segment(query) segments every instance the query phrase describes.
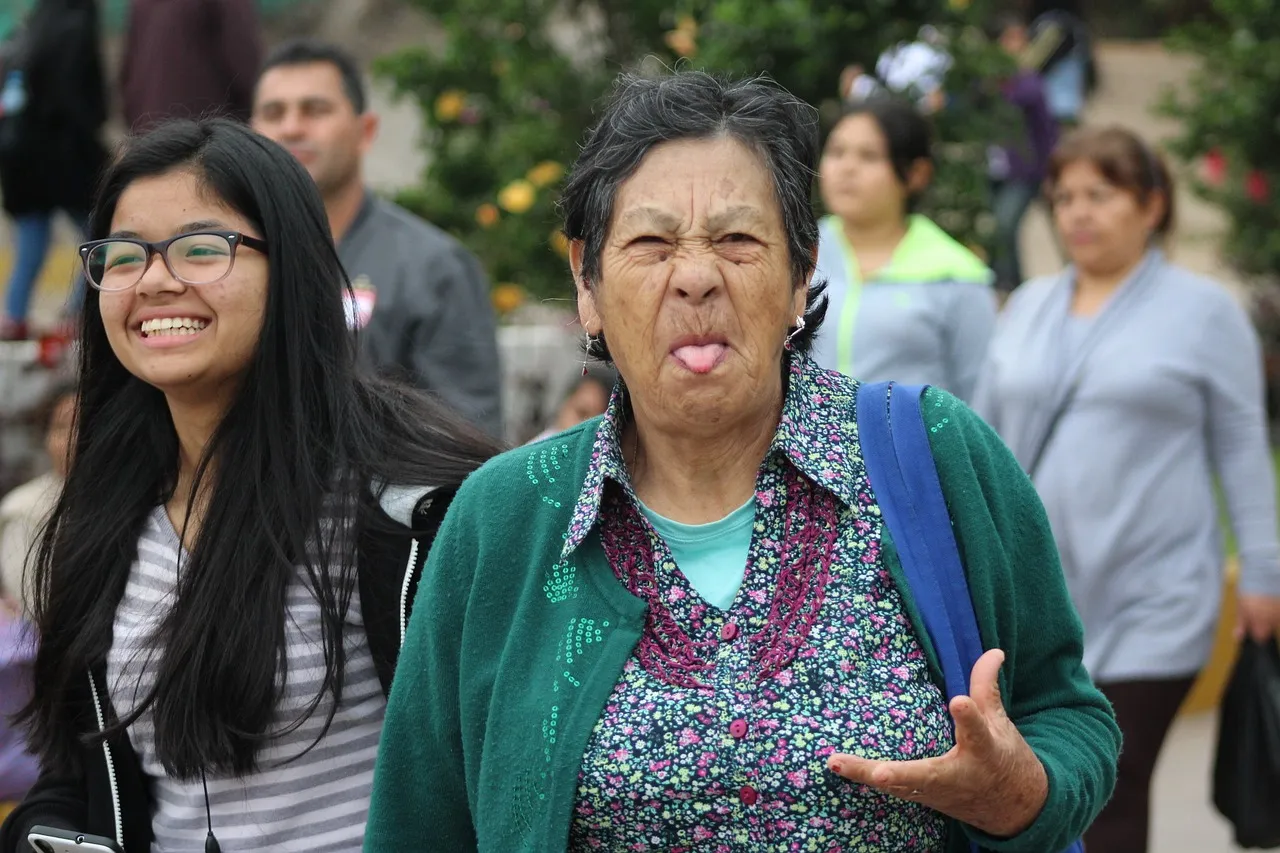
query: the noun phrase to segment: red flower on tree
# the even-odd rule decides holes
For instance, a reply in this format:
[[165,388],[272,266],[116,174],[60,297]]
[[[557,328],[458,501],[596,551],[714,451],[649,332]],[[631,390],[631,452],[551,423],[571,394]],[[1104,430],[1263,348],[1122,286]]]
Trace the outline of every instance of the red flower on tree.
[[1252,169],[1246,177],[1244,186],[1246,194],[1250,200],[1257,204],[1265,204],[1269,199],[1269,183],[1265,174],[1257,169]]
[[1221,186],[1225,179],[1227,165],[1225,156],[1219,148],[1213,148],[1205,154],[1202,161],[1202,178],[1208,185],[1216,187]]

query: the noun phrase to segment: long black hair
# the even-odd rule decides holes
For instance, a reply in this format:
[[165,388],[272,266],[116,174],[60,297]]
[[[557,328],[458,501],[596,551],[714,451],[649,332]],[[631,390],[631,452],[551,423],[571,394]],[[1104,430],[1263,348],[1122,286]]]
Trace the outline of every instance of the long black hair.
[[[269,284],[264,322],[248,370],[198,464],[191,500],[207,508],[154,644],[159,648],[154,689],[107,731],[126,727],[145,709],[154,715],[157,753],[167,772],[179,778],[197,778],[203,769],[239,774],[254,770],[259,749],[270,736],[285,669],[286,590],[301,569],[321,608],[325,673],[310,715],[328,693],[333,697],[325,729],[342,697],[344,670],[343,624],[356,583],[356,536],[335,534],[322,516],[335,510],[361,524],[376,516],[373,484],[455,486],[497,449],[485,436],[416,391],[362,374],[344,312],[345,280],[320,196],[310,176],[284,149],[235,122],[215,120],[171,122],[125,144],[103,178],[90,226],[93,239],[107,235],[121,194],[138,179],[185,171],[196,176],[210,194],[252,222],[268,245]],[[82,732],[76,732],[76,696],[84,696],[90,667],[102,664],[112,643],[113,622],[148,514],[172,497],[179,475],[179,444],[164,394],[126,371],[108,343],[96,290],[89,290],[82,318],[79,393],[72,464],[62,495],[40,541],[35,571],[35,620],[40,640],[34,675],[37,690],[22,716],[46,768],[78,767]]]

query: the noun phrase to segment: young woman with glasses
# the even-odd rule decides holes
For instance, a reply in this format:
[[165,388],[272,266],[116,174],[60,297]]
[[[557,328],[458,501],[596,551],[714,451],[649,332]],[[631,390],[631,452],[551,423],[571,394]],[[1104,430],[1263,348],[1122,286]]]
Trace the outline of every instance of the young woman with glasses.
[[42,766],[41,781],[3,828],[0,852],[26,851],[30,827],[42,825],[109,837],[125,851],[210,849],[352,851],[360,849],[387,692],[421,566],[453,489],[494,450],[482,435],[415,392],[362,375],[344,317],[344,280],[315,183],[287,151],[233,122],[172,123],[128,143],[107,173],[81,256],[90,288],[82,323],[81,384],[70,472],[35,563],[36,693],[23,715]]

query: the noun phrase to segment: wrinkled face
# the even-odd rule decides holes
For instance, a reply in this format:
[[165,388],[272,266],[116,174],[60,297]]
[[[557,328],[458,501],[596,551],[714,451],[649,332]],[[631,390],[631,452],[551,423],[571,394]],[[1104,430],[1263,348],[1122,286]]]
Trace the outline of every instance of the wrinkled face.
[[[268,290],[268,260],[262,253],[240,245],[228,276],[214,283],[192,286],[173,278],[160,256],[154,254],[140,281],[132,289],[100,293],[100,307],[106,335],[117,358],[129,372],[167,394],[199,399],[228,399],[249,366],[263,326]],[[156,242],[184,232],[231,229],[262,240],[262,235],[254,225],[219,199],[190,172],[182,170],[134,181],[120,196],[111,223],[112,235]]]
[[1111,184],[1090,161],[1077,161],[1065,165],[1052,191],[1054,219],[1071,259],[1081,270],[1091,274],[1108,274],[1123,270],[1136,263],[1147,250],[1151,236],[1163,213],[1163,199],[1156,193],[1143,205],[1134,193]]
[[907,189],[899,179],[893,167],[887,140],[877,121],[867,114],[855,114],[842,119],[829,135],[819,166],[820,190],[825,207],[831,213],[853,223],[869,225],[901,220],[905,214],[907,203]]
[[377,120],[371,113],[358,114],[344,89],[340,71],[332,63],[316,62],[296,65],[277,66],[264,73],[257,84],[251,122],[254,129],[287,148],[308,171],[325,197],[360,181],[360,161],[372,144],[376,134]]
[[785,227],[768,168],[761,157],[734,139],[672,141],[652,148],[634,174],[617,191],[612,220],[601,254],[601,280],[584,287],[581,277],[582,245],[574,244],[571,259],[579,285],[579,312],[588,334],[603,332],[637,414],[656,424],[692,432],[714,432],[718,424],[762,415],[780,400],[782,354],[785,337],[804,310],[805,288],[793,288]]

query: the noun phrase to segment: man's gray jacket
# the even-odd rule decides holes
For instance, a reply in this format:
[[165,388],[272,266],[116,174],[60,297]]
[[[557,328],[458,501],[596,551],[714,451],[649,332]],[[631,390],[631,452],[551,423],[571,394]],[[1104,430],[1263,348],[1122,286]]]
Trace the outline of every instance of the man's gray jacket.
[[450,406],[497,438],[502,436],[501,384],[495,322],[486,275],[477,258],[449,234],[368,191],[360,211],[338,246],[339,255],[356,291],[356,320],[361,351],[380,371],[396,375],[440,396]]

